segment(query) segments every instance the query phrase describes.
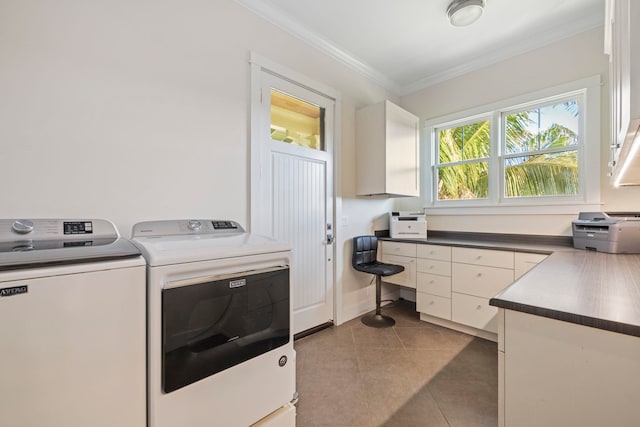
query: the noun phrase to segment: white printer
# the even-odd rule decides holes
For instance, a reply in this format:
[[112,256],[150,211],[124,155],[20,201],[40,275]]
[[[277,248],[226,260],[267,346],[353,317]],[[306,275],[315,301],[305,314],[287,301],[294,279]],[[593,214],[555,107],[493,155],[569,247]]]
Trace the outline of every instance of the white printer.
[[407,239],[427,239],[427,221],[424,213],[402,212],[390,212],[390,238]]

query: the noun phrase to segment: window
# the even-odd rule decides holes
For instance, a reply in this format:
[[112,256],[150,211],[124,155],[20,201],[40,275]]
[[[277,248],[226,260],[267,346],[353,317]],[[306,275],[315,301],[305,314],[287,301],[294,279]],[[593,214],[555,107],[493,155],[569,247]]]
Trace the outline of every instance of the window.
[[577,98],[572,97],[567,100],[546,105],[502,114],[503,142],[504,198],[555,196],[575,196],[580,194],[579,169],[578,155],[581,150],[580,125],[580,103]]
[[428,123],[430,150],[424,150],[430,155],[426,189],[427,208],[478,207],[492,208],[534,205],[579,205],[599,203],[599,76],[591,78],[446,117]]
[[318,150],[324,150],[324,136],[322,131],[324,127],[324,108],[311,104],[271,88],[271,122],[270,131],[272,139],[288,143]]
[[443,129],[438,129],[437,134],[438,149],[437,176],[437,194],[438,200],[478,199],[486,199],[488,195],[488,183],[491,127],[490,120],[483,120]]

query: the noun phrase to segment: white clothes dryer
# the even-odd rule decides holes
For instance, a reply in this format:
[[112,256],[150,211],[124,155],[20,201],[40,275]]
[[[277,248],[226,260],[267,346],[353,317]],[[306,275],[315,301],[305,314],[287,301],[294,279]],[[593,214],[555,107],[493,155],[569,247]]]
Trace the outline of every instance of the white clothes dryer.
[[210,426],[245,427],[252,425],[295,427],[295,355],[291,325],[290,268],[291,251],[289,244],[265,237],[246,233],[237,222],[212,220],[169,220],[137,223],[133,228],[132,241],[140,250],[147,261],[148,313],[148,411],[149,427],[191,427]]

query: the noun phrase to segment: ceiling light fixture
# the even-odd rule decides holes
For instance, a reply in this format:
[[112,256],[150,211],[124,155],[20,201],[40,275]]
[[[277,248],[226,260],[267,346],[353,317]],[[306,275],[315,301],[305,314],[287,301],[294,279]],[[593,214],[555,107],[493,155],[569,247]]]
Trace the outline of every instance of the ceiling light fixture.
[[452,25],[457,26],[468,26],[477,20],[482,16],[485,4],[485,0],[455,0],[448,6],[447,13],[448,17]]

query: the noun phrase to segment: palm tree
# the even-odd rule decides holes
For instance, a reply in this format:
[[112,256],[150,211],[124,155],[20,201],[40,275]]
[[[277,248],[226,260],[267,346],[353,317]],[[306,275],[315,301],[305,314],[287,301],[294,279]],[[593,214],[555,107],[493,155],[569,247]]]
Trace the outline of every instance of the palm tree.
[[[490,121],[484,121],[463,126],[444,130],[440,132],[439,164],[479,159],[484,159],[489,156],[490,146]],[[484,161],[477,161],[454,166],[439,168],[438,195],[439,200],[452,199],[486,198],[488,194],[488,163]]]
[[[534,122],[532,110],[508,115],[506,121],[505,135],[506,139],[505,178],[505,197],[551,196],[556,195],[573,195],[578,193],[578,170],[577,151],[565,148],[577,144],[577,136],[572,130],[555,123],[542,132],[532,131]],[[488,198],[488,161],[490,146],[490,121],[483,121],[439,131],[439,163],[463,162],[453,166],[438,167],[438,200],[446,200]],[[566,110],[577,115],[577,104],[573,102],[561,104]],[[545,153],[531,153],[543,149]]]

